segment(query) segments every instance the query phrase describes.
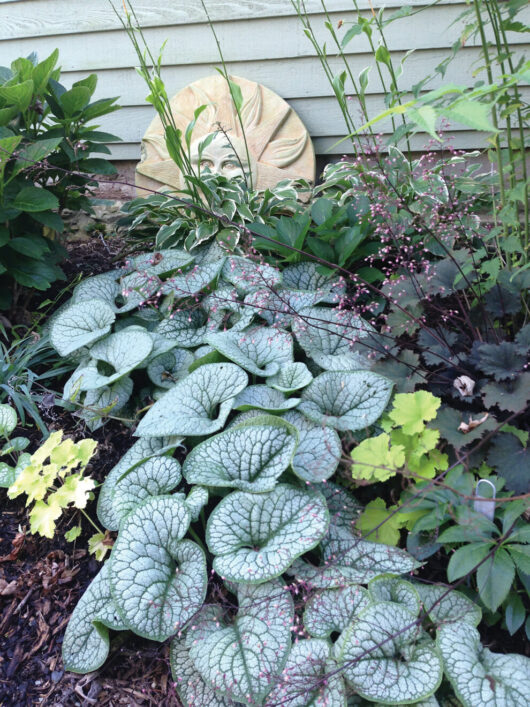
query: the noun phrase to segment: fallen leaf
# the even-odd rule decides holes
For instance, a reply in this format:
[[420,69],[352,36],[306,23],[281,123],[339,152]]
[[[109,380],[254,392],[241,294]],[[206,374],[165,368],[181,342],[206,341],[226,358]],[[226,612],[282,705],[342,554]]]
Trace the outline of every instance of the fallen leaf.
[[459,425],[458,430],[462,432],[463,434],[467,434],[482,424],[487,420],[489,416],[488,411],[479,419],[474,420],[471,416],[468,423],[463,422]]

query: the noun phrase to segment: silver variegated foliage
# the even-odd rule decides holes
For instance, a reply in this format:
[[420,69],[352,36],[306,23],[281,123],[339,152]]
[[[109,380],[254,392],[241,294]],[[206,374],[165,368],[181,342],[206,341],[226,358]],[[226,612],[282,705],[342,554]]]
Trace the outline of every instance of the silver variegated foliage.
[[252,492],[265,492],[273,489],[279,476],[285,471],[291,462],[297,445],[298,437],[296,429],[288,423],[276,417],[263,415],[211,437],[195,447],[187,457],[182,470],[188,483],[222,487],[229,487]]
[[83,301],[72,304],[58,314],[51,324],[50,331],[50,340],[52,345],[61,356],[66,356],[97,341],[110,332],[110,328],[116,317],[114,310],[106,301],[98,299],[93,299],[89,302]]
[[130,271],[138,271],[152,275],[166,276],[178,270],[188,267],[194,261],[194,257],[189,253],[181,249],[165,249],[152,252],[144,253],[129,259],[126,264],[126,268]]
[[376,602],[382,601],[395,603],[406,607],[415,615],[419,614],[421,604],[419,594],[411,583],[398,577],[387,574],[381,575],[371,580],[368,585],[368,589],[373,601]]
[[433,623],[437,625],[446,624],[454,622],[466,622],[473,626],[477,626],[480,622],[482,617],[482,611],[478,605],[462,593],[455,590],[451,590],[445,586],[418,583],[414,585],[421,599],[424,609]]
[[173,678],[177,692],[185,707],[236,707],[237,703],[215,691],[203,680],[190,656],[190,650],[184,639],[176,639],[171,643],[170,654],[170,661]]
[[359,585],[352,585],[344,587],[317,591],[308,601],[305,608],[303,619],[304,625],[309,634],[316,638],[329,638],[333,632],[342,632],[360,612],[371,604],[372,600],[368,591]]
[[312,262],[303,262],[291,265],[284,268],[282,274],[283,283],[285,287],[296,290],[304,290],[310,292],[316,292],[319,296],[319,302],[338,303],[339,298],[344,295],[346,290],[346,283],[339,278],[328,275],[323,275],[318,272],[319,264]]
[[224,259],[223,257],[218,261],[202,265],[196,265],[187,273],[175,276],[165,281],[161,289],[163,294],[174,294],[175,298],[180,299],[194,296],[204,290],[207,292],[222,270]]
[[182,539],[188,528],[191,518],[190,512],[183,499],[177,496],[158,496],[150,498],[137,507],[126,517],[112,551],[110,561],[110,580],[113,599],[123,622],[138,635],[158,641],[163,641],[183,628],[188,620],[200,609],[205,598],[207,581],[205,556],[201,548],[191,541]]
[[260,494],[234,492],[222,500],[210,515],[207,526],[206,537],[209,549],[216,556],[212,566],[220,576],[233,582],[256,583],[264,582],[280,575],[290,566],[294,559],[317,545],[325,534],[329,523],[328,511],[324,498],[318,493],[301,490],[286,484],[279,484],[271,492]]
[[293,470],[298,477],[305,481],[313,483],[325,481],[332,476],[336,469],[340,460],[342,448],[339,436],[334,429],[313,423],[295,409],[284,414],[283,418],[293,425],[298,430],[299,441],[292,464]]
[[247,258],[236,256],[231,256],[226,259],[222,271],[222,276],[224,280],[234,285],[240,293],[245,294],[264,287],[274,287],[280,284],[282,276],[279,270],[264,263],[256,263]]
[[284,394],[265,385],[251,385],[244,389],[237,397],[234,403],[234,408],[238,410],[245,411],[256,409],[268,412],[283,413],[299,405],[300,398],[286,398]]
[[307,386],[313,380],[313,376],[305,364],[300,362],[290,362],[282,365],[279,372],[267,379],[267,385],[283,393],[291,393]]
[[127,376],[121,378],[109,386],[104,386],[94,390],[89,390],[85,393],[82,402],[82,407],[77,414],[85,423],[90,430],[94,431],[102,426],[104,422],[104,418],[109,415],[116,415],[121,411],[128,401],[133,391],[133,381]]
[[178,346],[185,348],[193,348],[202,344],[205,336],[209,330],[207,314],[201,309],[195,309],[188,311],[176,311],[171,316],[164,319],[156,326],[155,333],[159,334],[172,341]]
[[154,384],[162,388],[170,389],[179,380],[185,377],[188,373],[188,368],[194,362],[194,357],[192,353],[185,349],[175,348],[156,357],[148,364],[147,369],[148,376]]
[[74,289],[72,295],[72,302],[75,303],[97,299],[105,301],[114,311],[118,311],[119,307],[115,301],[120,293],[120,289],[118,280],[123,273],[119,270],[115,270],[88,278],[79,283]]
[[283,365],[293,362],[293,341],[289,333],[274,328],[262,327],[255,327],[242,332],[228,331],[208,334],[205,338],[205,342],[213,347],[227,358],[254,375],[264,377],[271,376],[279,372]]

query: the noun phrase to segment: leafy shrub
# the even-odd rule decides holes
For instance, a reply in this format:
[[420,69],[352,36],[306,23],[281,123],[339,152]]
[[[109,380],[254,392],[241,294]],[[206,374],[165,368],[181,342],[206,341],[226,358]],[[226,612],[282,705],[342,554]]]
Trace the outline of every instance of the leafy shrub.
[[90,122],[117,109],[114,98],[91,101],[98,78],[93,74],[77,82],[68,90],[58,82],[61,70],[57,68],[58,54],[56,50],[39,64],[34,57],[15,59],[10,68],[0,67],[0,267],[2,294],[0,307],[5,308],[11,305],[11,293],[14,284],[44,290],[54,281],[65,277],[58,264],[66,255],[57,238],[44,236],[63,233],[64,225],[59,213],[65,208],[90,211],[89,188],[96,184],[90,174],[112,174],[116,169],[105,159],[90,157],[94,153],[110,153],[104,143],[118,138],[99,131]]

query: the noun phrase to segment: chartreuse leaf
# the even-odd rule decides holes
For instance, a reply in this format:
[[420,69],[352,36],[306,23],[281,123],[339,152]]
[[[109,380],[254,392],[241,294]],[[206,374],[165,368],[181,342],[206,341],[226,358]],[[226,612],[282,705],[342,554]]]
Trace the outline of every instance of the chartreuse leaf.
[[202,678],[216,694],[221,694],[243,704],[260,704],[275,682],[276,677],[284,667],[290,647],[290,631],[294,616],[293,602],[290,594],[280,582],[270,582],[257,586],[241,585],[237,587],[238,613],[229,625],[215,612],[205,612],[195,623],[196,628],[189,631],[186,639],[190,657]]
[[390,380],[372,372],[363,370],[354,372],[330,371],[321,374],[302,392],[302,400],[297,409],[315,423],[332,427],[341,431],[355,431],[369,426],[381,416],[389,400],[393,384]]
[[494,653],[481,645],[479,631],[467,622],[456,622],[438,627],[437,644],[443,658],[445,672],[458,698],[465,707],[526,707],[530,690],[530,659],[522,655]]
[[242,332],[228,331],[208,334],[205,338],[205,342],[210,345],[226,357],[254,375],[268,377],[278,373],[283,365],[293,362],[293,341],[289,333],[274,328],[262,327],[255,327]]
[[109,564],[106,563],[91,583],[74,609],[67,626],[62,645],[62,655],[65,669],[77,673],[86,673],[96,670],[103,664],[107,657],[109,649],[109,639],[108,628],[115,630],[126,630],[127,626],[122,622],[118,615],[111,596],[109,582]]
[[171,643],[170,652],[170,661],[172,674],[176,689],[184,707],[197,707],[201,705],[212,707],[236,707],[236,703],[216,692],[203,680],[190,656],[190,651],[185,640],[175,640]]
[[292,328],[297,340],[308,356],[314,360],[318,365],[327,370],[356,370],[369,368],[369,362],[365,355],[369,353],[370,337],[374,330],[369,324],[348,310],[343,310],[336,308],[314,307],[308,307],[300,310],[299,315],[293,319]]
[[239,394],[234,402],[234,408],[238,410],[245,411],[256,409],[268,412],[281,413],[285,412],[297,406],[300,402],[300,398],[287,398],[280,391],[272,389],[267,385],[251,385],[246,388]]
[[480,622],[483,613],[477,604],[460,592],[452,590],[445,586],[419,583],[414,585],[420,596],[424,609],[433,623],[440,625],[462,621],[468,623],[473,626],[477,626]]
[[422,432],[425,426],[425,422],[434,419],[442,401],[427,391],[421,390],[414,393],[396,394],[393,401],[393,407],[388,415],[395,424],[401,426],[402,430],[406,435],[410,435]]
[[374,603],[381,602],[392,602],[404,606],[410,610],[413,614],[418,615],[420,610],[420,596],[413,585],[409,582],[398,577],[386,574],[387,575],[381,575],[371,580],[368,585],[368,590]]
[[115,319],[115,314],[112,308],[103,300],[94,299],[89,302],[79,302],[71,305],[57,315],[50,327],[50,341],[61,356],[66,356],[80,348],[96,341],[106,335]]
[[340,460],[342,449],[340,439],[335,430],[312,422],[299,412],[292,410],[284,414],[283,418],[298,429],[299,441],[292,463],[293,472],[301,479],[312,483],[325,481],[332,476],[336,469]]
[[5,437],[9,437],[15,428],[17,424],[17,415],[15,410],[10,405],[6,404],[0,404],[0,435]]
[[233,406],[235,396],[246,387],[248,380],[247,374],[233,363],[215,363],[202,366],[174,385],[147,413],[141,421],[136,431],[136,436],[158,436],[162,435],[205,436],[222,428]]
[[360,612],[373,602],[367,590],[358,585],[351,585],[345,587],[318,591],[310,598],[306,605],[303,617],[304,627],[310,635],[316,638],[329,638],[333,632],[342,632]]
[[221,501],[210,515],[207,526],[206,537],[209,549],[216,556],[212,566],[219,575],[231,581],[257,584],[279,576],[289,567],[295,558],[316,546],[325,534],[329,521],[329,515],[324,498],[319,493],[300,490],[287,484],[279,484],[271,491],[260,495],[237,491],[230,494]]
[[115,512],[113,502],[114,491],[119,481],[128,472],[152,457],[164,455],[172,451],[182,440],[178,438],[149,437],[139,439],[123,456],[107,475],[104,482],[99,491],[97,507],[98,519],[106,529],[117,529],[119,525],[119,520]]
[[55,529],[55,522],[60,516],[62,512],[62,508],[57,502],[53,501],[49,503],[43,500],[37,500],[32,509],[30,515],[30,530],[32,534],[37,534],[50,539],[54,537]]
[[337,670],[337,666],[331,655],[331,647],[327,641],[316,639],[307,639],[299,641],[292,646],[287,662],[275,686],[269,695],[265,703],[265,707],[287,704],[293,707],[343,707],[346,703],[346,689],[342,676]]
[[148,376],[154,384],[162,388],[171,388],[179,380],[185,377],[188,373],[188,369],[194,360],[193,354],[185,349],[181,349],[177,348],[166,352],[155,358],[148,364],[147,369]]
[[306,365],[300,362],[290,362],[283,365],[278,373],[267,379],[267,385],[283,393],[290,393],[305,387],[314,379]]
[[112,595],[119,613],[124,623],[139,635],[154,640],[163,641],[183,627],[188,620],[200,609],[205,598],[207,581],[205,556],[201,548],[193,542],[182,539],[190,524],[190,512],[182,499],[174,496],[156,496],[148,499],[134,509],[124,520],[110,558],[110,579]]
[[405,461],[404,447],[402,445],[392,444],[390,435],[385,432],[373,437],[369,437],[359,443],[351,452],[352,464],[352,477],[356,480],[365,480],[373,483],[385,481],[395,475],[398,470],[404,465]]
[[370,606],[361,613],[340,636],[335,646],[335,656],[339,665],[343,665],[344,674],[359,695],[367,699],[388,704],[413,703],[432,695],[440,684],[443,673],[442,664],[435,646],[429,637],[422,631],[415,614],[404,606],[388,602],[380,602]]
[[272,416],[263,415],[250,420],[209,438],[194,448],[184,462],[183,473],[188,483],[231,488],[258,493],[273,490],[278,478],[288,467],[293,457],[298,439],[297,430],[286,421]]
[[369,502],[365,507],[358,520],[356,526],[365,538],[371,541],[396,546],[400,538],[400,529],[405,525],[406,520],[403,514],[394,512],[396,507],[387,509],[384,499],[379,497]]

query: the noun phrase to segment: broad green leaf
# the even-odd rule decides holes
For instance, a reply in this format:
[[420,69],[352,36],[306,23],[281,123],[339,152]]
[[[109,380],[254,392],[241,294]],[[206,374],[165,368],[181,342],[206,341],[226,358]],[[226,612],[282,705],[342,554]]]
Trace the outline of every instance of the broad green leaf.
[[190,512],[181,498],[172,496],[156,496],[148,499],[138,506],[126,517],[112,551],[110,561],[110,578],[112,595],[119,613],[125,624],[139,635],[157,641],[163,641],[183,628],[186,623],[201,607],[205,597],[207,581],[205,556],[201,548],[193,542],[182,539],[190,524]]
[[313,262],[307,261],[287,266],[282,273],[282,278],[284,287],[296,290],[301,290],[316,293],[318,297],[319,301],[332,303],[337,302],[345,293],[345,283],[339,278],[327,275],[323,275],[318,272],[318,264]]
[[2,104],[10,106],[13,105],[17,107],[18,111],[22,113],[26,111],[30,104],[34,89],[34,83],[32,79],[28,79],[8,86],[4,85],[0,85],[0,98],[3,99]]
[[39,140],[32,143],[25,145],[19,153],[16,161],[11,172],[11,178],[28,167],[32,167],[46,157],[58,147],[63,138],[62,135],[58,137]]
[[333,632],[342,632],[360,612],[371,604],[372,600],[367,590],[360,586],[354,585],[333,589],[326,589],[316,592],[309,600],[306,605],[303,617],[304,627],[310,635],[316,638],[329,638]]
[[17,423],[17,416],[16,412],[14,408],[7,404],[0,404],[0,435],[5,437],[9,437],[16,427]]
[[286,398],[283,393],[273,389],[266,385],[250,385],[238,395],[234,403],[234,408],[238,410],[245,411],[256,409],[270,412],[283,413],[297,406],[300,402],[300,398]]
[[356,480],[364,480],[372,483],[385,481],[392,477],[405,463],[404,446],[391,443],[390,435],[384,432],[376,436],[370,437],[363,440],[352,450],[351,455],[353,463],[351,469],[352,477]]
[[441,404],[441,400],[428,391],[421,390],[414,393],[396,394],[394,398],[392,410],[388,414],[391,420],[397,425],[401,426],[404,433],[410,435],[422,432],[426,422],[434,419]]
[[98,519],[106,529],[119,528],[119,522],[113,508],[113,496],[116,485],[127,472],[151,458],[164,455],[172,451],[182,440],[178,438],[166,438],[149,437],[139,439],[124,455],[116,465],[111,469],[99,491],[97,510]]
[[359,616],[340,636],[335,646],[335,656],[338,663],[344,665],[344,674],[359,695],[367,699],[388,704],[413,703],[432,695],[440,684],[443,673],[442,664],[434,644],[422,630],[414,613],[404,606],[387,602],[380,602],[365,609]]
[[317,545],[325,534],[329,521],[329,515],[324,498],[318,493],[300,490],[290,485],[279,484],[271,491],[260,495],[237,491],[230,494],[221,501],[210,515],[207,526],[206,537],[209,549],[216,556],[212,566],[220,576],[235,582],[258,584],[278,576],[288,568],[294,559]]
[[293,362],[293,341],[289,333],[274,328],[256,327],[242,332],[229,331],[209,334],[205,337],[205,342],[213,347],[229,359],[254,375],[264,377],[268,377],[278,373],[283,365]]
[[228,625],[218,613],[207,612],[195,622],[196,628],[188,632],[187,641],[190,657],[200,675],[211,689],[242,704],[260,704],[273,685],[277,676],[284,667],[290,647],[290,631],[294,616],[293,602],[290,594],[281,582],[270,582],[256,586],[237,586],[238,613]]
[[147,372],[149,377],[154,384],[162,388],[172,388],[175,383],[187,375],[189,366],[193,363],[194,359],[193,354],[185,349],[180,349],[176,348],[162,354],[151,360],[147,367]]
[[14,208],[27,212],[37,212],[56,209],[59,207],[59,202],[57,197],[47,190],[33,186],[28,186],[21,189],[17,194],[13,202]]
[[127,626],[122,622],[118,615],[110,593],[109,576],[109,564],[106,563],[91,583],[77,604],[69,620],[64,637],[62,647],[62,654],[65,670],[77,673],[88,673],[98,669],[106,660],[109,649],[109,637],[108,628],[115,630],[126,630]]
[[274,707],[284,704],[294,707],[344,707],[346,703],[346,688],[342,677],[332,656],[330,646],[327,641],[316,639],[305,639],[293,644],[285,666],[275,686],[269,695],[265,703],[265,707]]
[[233,406],[235,396],[244,389],[248,381],[247,373],[233,363],[217,363],[202,366],[174,385],[147,413],[141,421],[136,431],[136,436],[159,436],[163,435],[202,436],[208,435],[222,428]]
[[398,577],[390,575],[381,575],[371,580],[368,585],[368,590],[374,603],[381,602],[392,602],[404,606],[417,616],[420,610],[420,596],[413,585],[409,582]]
[[430,584],[416,583],[414,586],[418,592],[422,601],[423,607],[432,621],[437,625],[443,625],[460,621],[468,623],[473,626],[477,626],[481,622],[482,612],[478,605],[462,593],[444,586]]
[[297,428],[299,436],[299,442],[292,463],[293,472],[302,480],[313,483],[321,482],[330,478],[336,470],[341,457],[342,449],[340,439],[337,433],[334,429],[313,423],[300,413],[295,410],[290,410],[282,417]]
[[492,115],[493,105],[479,102],[475,100],[465,98],[459,100],[449,107],[442,110],[442,114],[451,121],[455,121],[470,127],[474,130],[490,132],[499,132],[492,122]]
[[119,309],[116,303],[116,299],[120,293],[120,287],[117,280],[119,276],[119,271],[112,271],[88,278],[79,283],[74,289],[72,295],[72,303],[76,303],[86,301],[91,301],[94,299],[102,300],[116,311]]
[[498,548],[494,555],[481,564],[477,571],[476,577],[477,583],[477,588],[481,599],[487,608],[494,612],[506,598],[509,592],[513,582],[515,574],[515,568],[514,563],[510,556],[504,548]]
[[76,86],[61,94],[59,98],[59,101],[67,117],[73,116],[83,110],[88,105],[91,95],[91,91],[85,86]]
[[485,542],[477,542],[468,544],[458,549],[452,554],[448,564],[447,571],[448,580],[452,582],[474,571],[479,564],[486,556],[491,549],[489,544]]
[[261,289],[264,287],[275,287],[281,282],[282,276],[279,270],[264,263],[255,262],[249,258],[236,256],[228,257],[224,265],[222,271],[222,278],[226,281],[234,285],[240,293],[245,294],[257,289]]
[[186,458],[183,468],[183,473],[188,483],[220,487],[229,487],[251,492],[258,493],[272,490],[281,474],[287,469],[293,457],[298,438],[296,429],[284,420],[270,416],[260,416],[236,426],[209,438],[194,448]]
[[171,644],[170,651],[170,662],[172,674],[176,689],[184,707],[196,707],[200,706],[217,707],[236,707],[236,703],[216,692],[203,680],[190,656],[190,650],[184,639],[174,639]]
[[282,365],[279,372],[267,379],[267,385],[283,393],[291,393],[307,386],[314,379],[306,365],[300,362],[287,362]]
[[292,328],[297,340],[308,356],[314,360],[320,367],[329,370],[351,370],[368,369],[370,365],[367,355],[370,351],[370,344],[373,328],[366,322],[350,311],[336,308],[331,309],[323,307],[308,307],[300,310],[299,315],[293,318]]
[[155,332],[176,343],[176,345],[186,348],[193,348],[204,343],[204,337],[208,332],[207,317],[205,311],[198,309],[194,309],[187,311],[176,311],[169,317],[165,319],[156,327]]
[[74,303],[59,314],[53,321],[50,328],[50,339],[52,344],[61,356],[66,356],[82,347],[86,346],[100,339],[108,333],[115,318],[115,314],[112,308],[102,300],[95,299],[89,302]]
[[457,622],[439,626],[437,633],[437,643],[443,659],[445,672],[458,698],[464,707],[526,707],[530,690],[530,659],[524,655],[494,653],[481,645],[479,631],[467,622]]
[[302,401],[298,407],[299,411],[315,423],[332,427],[341,431],[355,431],[367,427],[375,422],[382,414],[389,400],[392,388],[392,382],[386,378],[368,371],[343,372],[329,371],[319,375],[302,393]]

